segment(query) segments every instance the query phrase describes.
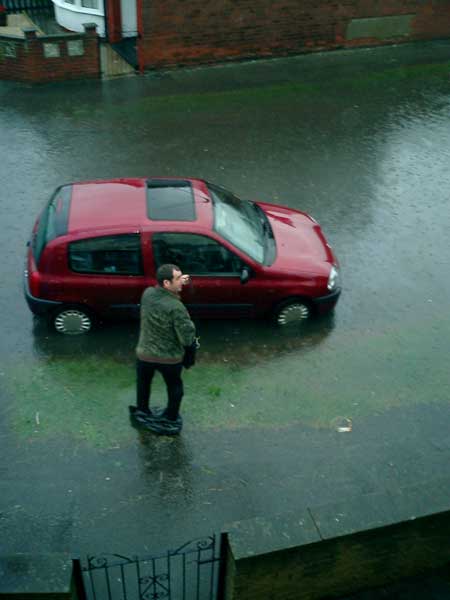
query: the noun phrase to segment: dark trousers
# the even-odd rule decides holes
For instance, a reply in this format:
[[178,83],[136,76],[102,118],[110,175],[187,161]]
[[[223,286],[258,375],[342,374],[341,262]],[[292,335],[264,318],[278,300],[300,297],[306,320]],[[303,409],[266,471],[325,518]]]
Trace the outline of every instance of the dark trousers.
[[138,409],[145,411],[149,409],[151,385],[155,371],[159,371],[163,376],[167,389],[168,402],[165,412],[168,419],[173,420],[177,419],[184,391],[181,375],[183,367],[181,363],[175,364],[167,364],[146,362],[137,359],[137,405]]

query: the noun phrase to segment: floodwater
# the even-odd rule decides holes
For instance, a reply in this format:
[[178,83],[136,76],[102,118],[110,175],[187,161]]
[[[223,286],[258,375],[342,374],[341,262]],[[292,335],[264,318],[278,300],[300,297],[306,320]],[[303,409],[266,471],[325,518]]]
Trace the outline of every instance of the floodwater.
[[[447,471],[450,382],[448,377],[450,226],[450,44],[440,43],[336,53],[169,72],[119,80],[30,87],[0,82],[1,364],[0,377],[2,472],[0,507],[4,551],[148,550],[225,527],[232,521],[405,485]],[[149,175],[197,176],[221,184],[243,197],[276,202],[310,212],[320,223],[341,262],[344,290],[334,314],[297,329],[281,331],[264,322],[199,321],[198,327],[202,345],[198,365],[185,375],[184,430],[179,439],[160,438],[130,428],[127,405],[134,403],[134,351],[137,323],[113,324],[78,339],[56,335],[31,316],[22,297],[22,276],[25,247],[33,222],[52,190],[61,183],[85,179]],[[164,404],[164,386],[155,381],[153,404]],[[345,432],[336,433],[341,423],[351,424]]]

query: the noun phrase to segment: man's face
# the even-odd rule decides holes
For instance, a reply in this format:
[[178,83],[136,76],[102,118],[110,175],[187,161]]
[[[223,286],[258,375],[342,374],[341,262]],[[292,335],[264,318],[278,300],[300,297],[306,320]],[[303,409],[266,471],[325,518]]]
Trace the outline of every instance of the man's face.
[[166,279],[163,283],[164,288],[171,292],[175,294],[180,294],[184,282],[182,272],[177,270],[173,270],[173,276],[171,281]]

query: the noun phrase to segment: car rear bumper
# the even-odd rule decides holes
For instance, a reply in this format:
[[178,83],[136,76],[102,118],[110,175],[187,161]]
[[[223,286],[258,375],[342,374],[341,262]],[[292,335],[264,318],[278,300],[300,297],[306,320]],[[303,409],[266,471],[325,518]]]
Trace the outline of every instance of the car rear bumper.
[[318,314],[324,314],[328,312],[334,308],[338,300],[341,293],[341,289],[339,288],[330,294],[312,299],[314,307]]
[[28,273],[29,271],[25,270],[23,279],[24,291],[25,298],[28,305],[31,311],[36,315],[45,315],[53,311],[57,307],[62,305],[62,302],[54,301],[47,300],[34,297],[31,293],[29,288]]

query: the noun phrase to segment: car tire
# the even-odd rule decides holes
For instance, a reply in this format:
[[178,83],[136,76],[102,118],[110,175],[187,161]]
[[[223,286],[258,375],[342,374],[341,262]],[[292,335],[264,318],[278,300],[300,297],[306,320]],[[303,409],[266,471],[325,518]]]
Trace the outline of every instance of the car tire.
[[94,324],[94,318],[91,312],[84,307],[74,306],[63,306],[53,313],[51,320],[52,325],[57,332],[66,335],[80,335],[88,333],[92,328]]
[[292,325],[297,325],[309,319],[311,315],[311,307],[308,302],[300,298],[287,300],[277,305],[273,313],[273,320],[275,324],[281,327]]

